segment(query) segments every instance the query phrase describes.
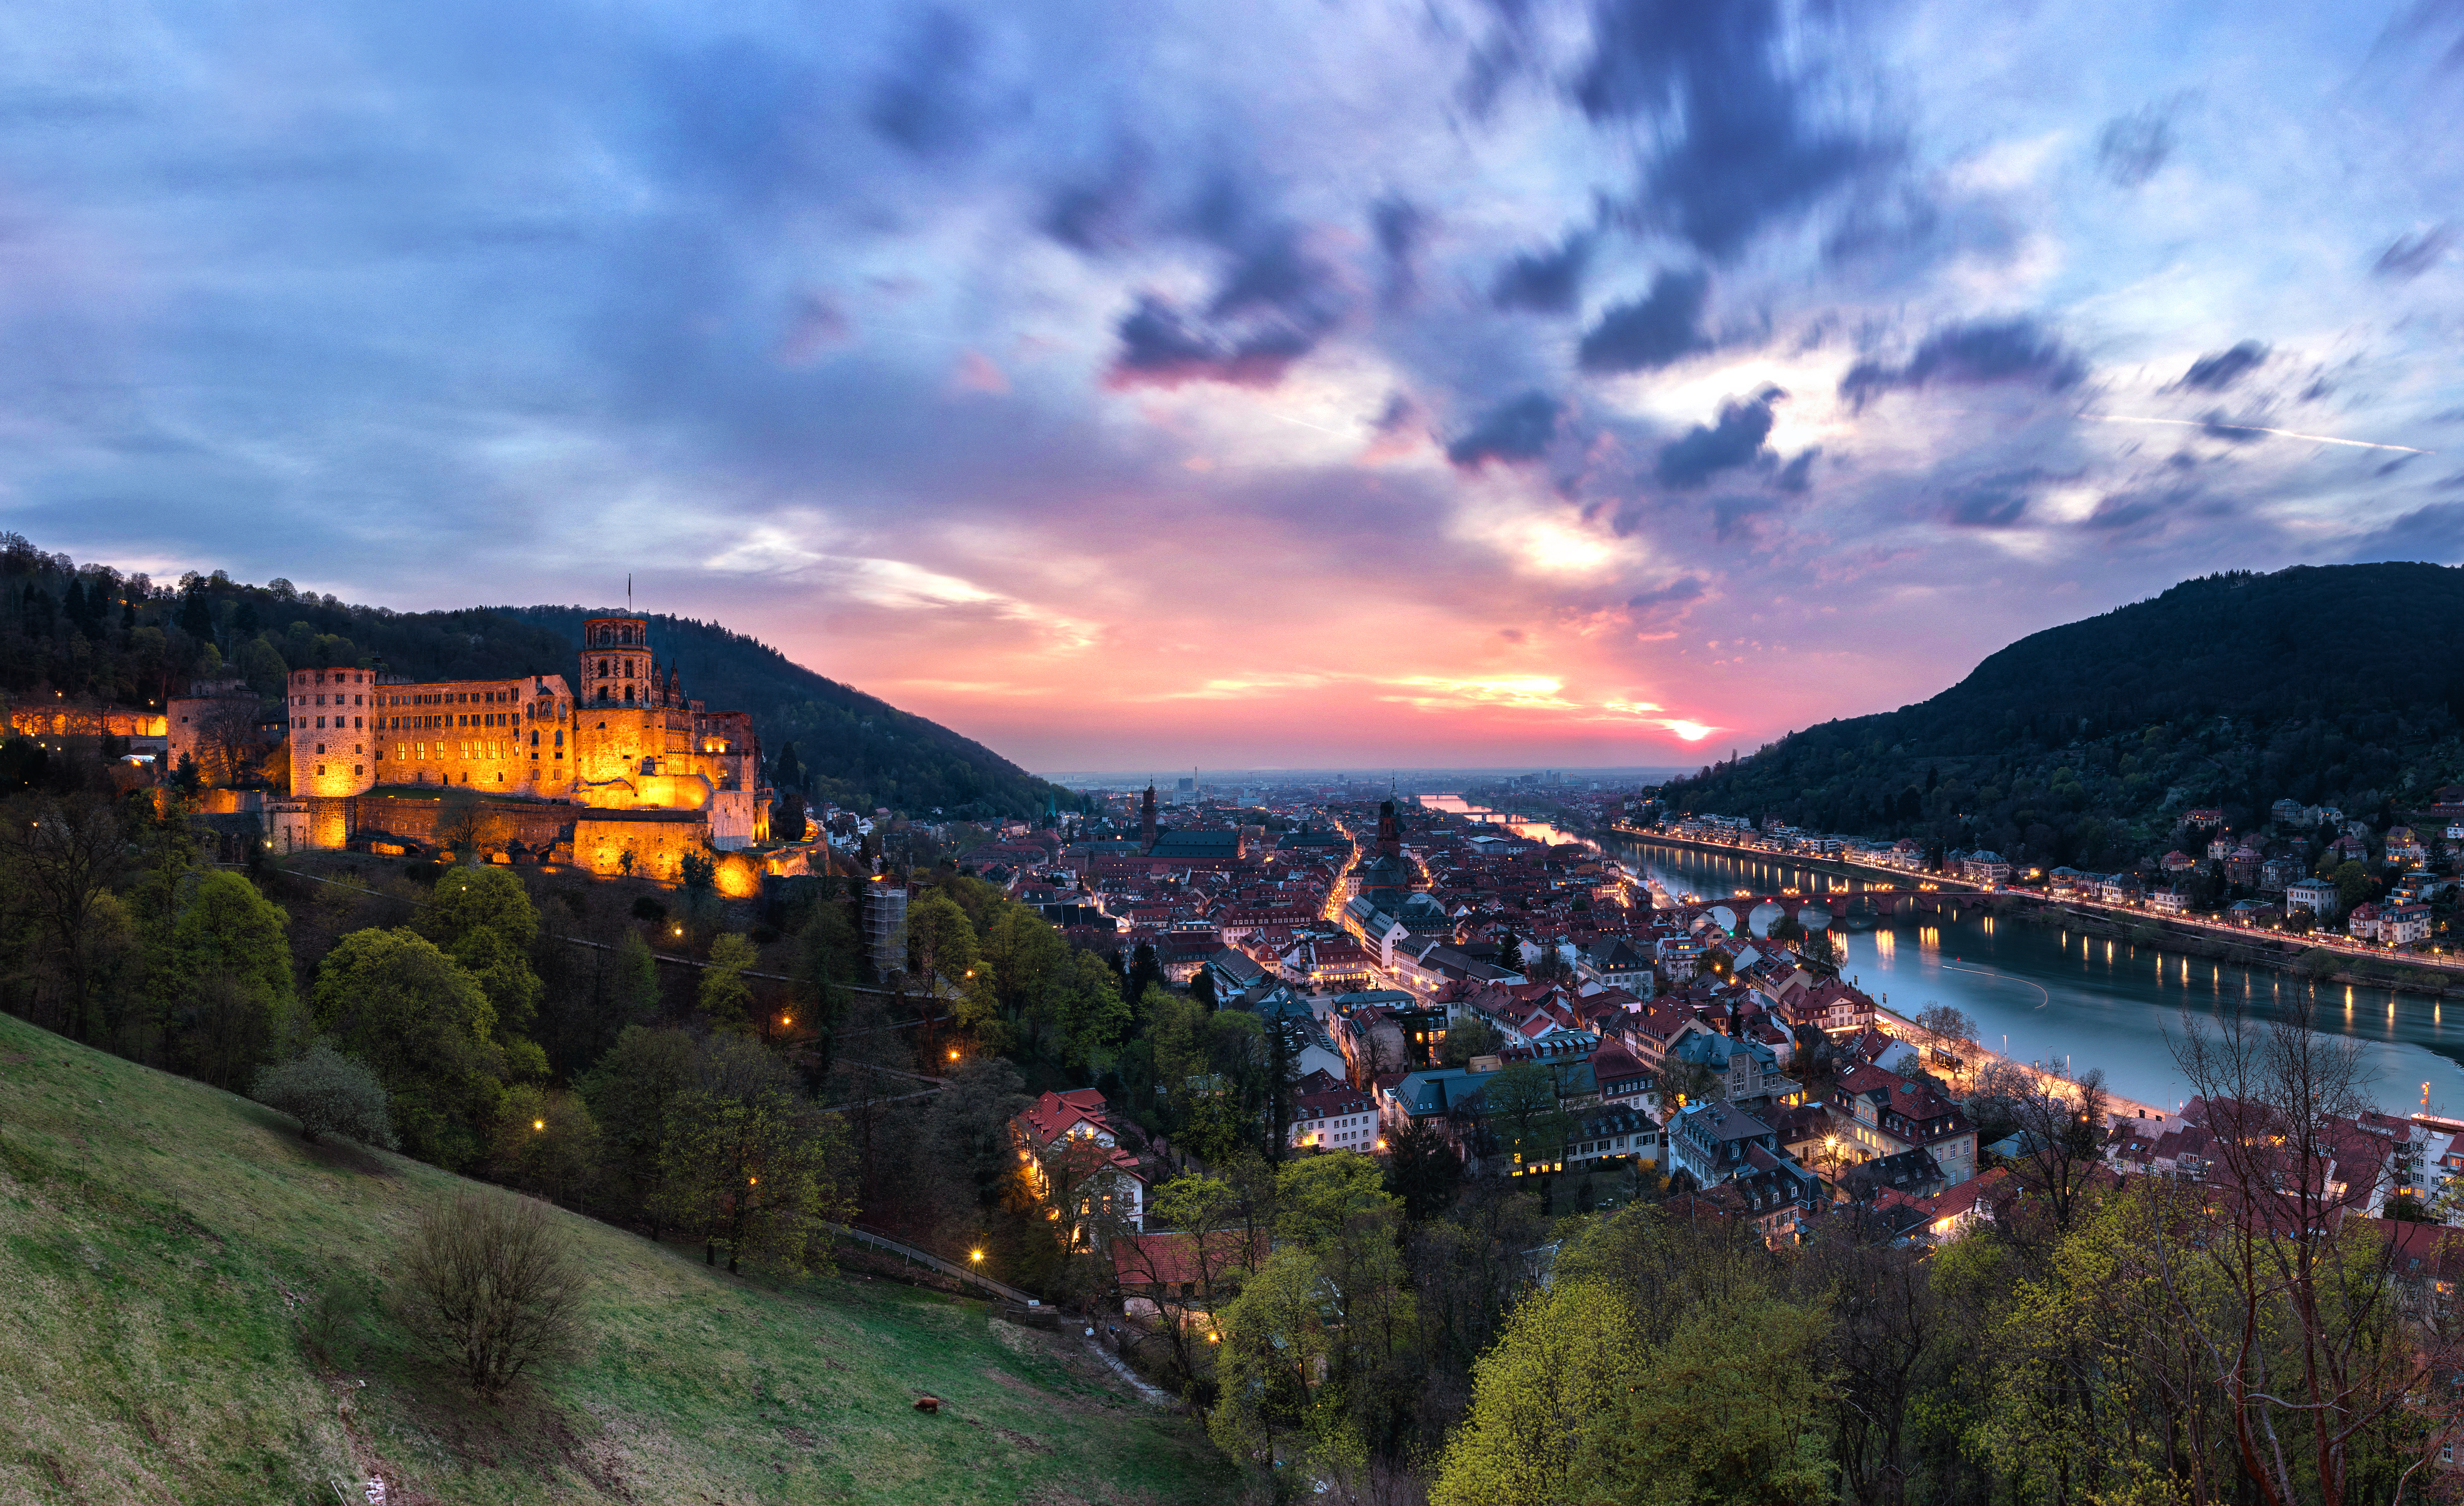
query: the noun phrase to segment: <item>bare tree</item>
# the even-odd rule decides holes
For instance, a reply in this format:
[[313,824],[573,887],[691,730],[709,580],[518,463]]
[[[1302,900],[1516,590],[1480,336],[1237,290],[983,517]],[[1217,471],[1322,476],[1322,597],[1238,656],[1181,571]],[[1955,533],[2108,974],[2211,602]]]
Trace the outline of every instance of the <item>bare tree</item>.
[[[2261,1021],[2233,1002],[2209,1025],[2185,1014],[2174,1060],[2204,1101],[2209,1167],[2200,1195],[2180,1197],[2134,1242],[2145,1274],[2165,1295],[2167,1342],[2188,1344],[2203,1381],[2219,1391],[2238,1469],[2266,1506],[2315,1500],[2337,1506],[2392,1482],[2355,1477],[2370,1453],[2385,1458],[2387,1424],[2435,1371],[2453,1367],[2452,1343],[2428,1328],[2399,1321],[2395,1242],[2358,1218],[2385,1186],[2393,1148],[2356,1120],[2368,1108],[2359,1041],[2312,1029],[2316,1001],[2305,992],[2280,1015]],[[2432,1429],[2413,1463],[2425,1462],[2437,1431]]]
[[468,1192],[425,1213],[403,1257],[402,1316],[415,1339],[484,1398],[493,1400],[525,1373],[574,1354],[581,1340],[584,1278],[545,1204],[506,1194]]
[[1991,1095],[2002,1099],[2024,1138],[2025,1148],[2013,1166],[2031,1201],[2043,1209],[2057,1234],[2074,1228],[2098,1176],[2105,1170],[2101,1155],[2108,1104],[2101,1069],[2091,1069],[2073,1083],[2039,1069],[2009,1068],[1988,1074]]
[[72,1031],[83,1031],[90,992],[97,908],[126,865],[126,835],[116,811],[99,797],[83,793],[62,801],[19,802],[0,816],[0,875],[19,894],[58,960],[63,988],[60,1024]]
[[236,784],[266,751],[267,742],[258,730],[258,706],[254,698],[224,697],[210,701],[196,723],[196,741],[207,784],[227,786]]

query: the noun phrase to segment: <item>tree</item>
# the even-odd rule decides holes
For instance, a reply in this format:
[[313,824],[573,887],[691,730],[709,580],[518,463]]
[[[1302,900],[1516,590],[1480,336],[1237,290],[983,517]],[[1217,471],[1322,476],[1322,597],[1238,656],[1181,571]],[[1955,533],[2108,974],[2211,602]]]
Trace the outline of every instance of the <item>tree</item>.
[[20,897],[59,965],[61,988],[60,1025],[69,1032],[93,1037],[88,1018],[95,915],[125,866],[125,835],[116,811],[97,795],[79,794],[63,801],[41,800],[18,803],[0,817],[0,877]]
[[654,955],[639,930],[627,926],[616,949],[610,1000],[622,1020],[646,1021],[655,1018],[662,1003]]
[[1498,1345],[1477,1366],[1470,1412],[1448,1442],[1429,1495],[1432,1506],[1551,1506],[1570,1497],[1579,1450],[1597,1450],[1589,1433],[1595,1419],[1617,1408],[1639,1380],[1645,1358],[1630,1304],[1607,1286],[1585,1281],[1533,1295],[1514,1309]]
[[[1230,1273],[1248,1269],[1265,1251],[1243,1229],[1240,1193],[1228,1183],[1211,1176],[1184,1175],[1158,1185],[1149,1211],[1150,1222],[1174,1232],[1113,1246],[1122,1283],[1146,1285],[1159,1292],[1159,1332],[1170,1353],[1172,1373],[1184,1394],[1192,1394],[1209,1366],[1201,1362],[1199,1337],[1207,1328],[1202,1316],[1194,1320],[1186,1307],[1176,1307],[1174,1298],[1210,1304]],[[1176,1293],[1174,1283],[1185,1282],[1195,1290]]]
[[1487,1082],[1482,1094],[1488,1123],[1502,1146],[1518,1163],[1540,1164],[1555,1162],[1561,1155],[1568,1131],[1567,1116],[1559,1109],[1556,1083],[1548,1069],[1530,1061],[1509,1064]]
[[1009,1124],[1030,1103],[1023,1079],[1013,1065],[997,1056],[976,1055],[950,1072],[947,1084],[932,1100],[926,1116],[924,1137],[934,1170],[961,1191],[964,1206],[974,1210],[991,1207],[1018,1167]]
[[1414,1121],[1392,1139],[1387,1165],[1386,1188],[1400,1200],[1406,1219],[1415,1224],[1424,1223],[1441,1214],[1454,1201],[1462,1176],[1463,1162],[1441,1133],[1428,1123]]
[[159,1021],[175,1063],[210,1084],[232,1087],[291,1034],[297,1006],[286,914],[239,874],[209,870],[175,880],[176,909],[154,981]]
[[1931,1003],[1920,1011],[1916,1019],[1918,1026],[1945,1042],[1973,1044],[1977,1038],[1977,1026],[1971,1017],[1952,1006]]
[[836,1032],[852,998],[850,989],[864,963],[863,942],[847,905],[826,897],[815,905],[799,934],[796,965],[812,1052],[817,1059],[809,1080],[817,1081],[827,1074],[836,1052]]
[[526,1036],[535,1022],[543,988],[529,958],[539,930],[539,919],[525,888],[508,868],[458,867],[444,872],[413,919],[413,928],[435,943],[479,984],[495,1012],[495,1037],[507,1050],[512,1070],[522,1076],[545,1076],[545,1056]]
[[2027,1147],[2013,1165],[2034,1207],[2041,1209],[2055,1230],[2067,1231],[2081,1215],[2097,1178],[2105,1171],[2102,1157],[2106,1098],[2102,1070],[2092,1068],[2072,1084],[2032,1069],[2002,1067],[1984,1074],[1979,1095],[1996,1098],[2024,1136]]
[[337,943],[320,967],[311,1010],[314,1028],[332,1037],[339,1048],[365,1061],[389,1090],[391,1120],[408,1152],[452,1170],[476,1159],[501,1096],[502,1058],[494,1042],[495,1011],[476,981],[433,943],[408,929],[353,931]]
[[428,1210],[402,1254],[403,1288],[399,1308],[417,1343],[448,1365],[483,1399],[494,1400],[527,1372],[577,1353],[583,1337],[582,1309],[586,1293],[586,1278],[549,1209],[538,1202],[498,1193],[468,1192]]
[[197,720],[193,739],[205,761],[200,771],[205,783],[226,786],[240,783],[251,775],[264,749],[264,740],[258,729],[260,718],[257,700],[253,697],[222,697],[209,701]]
[[617,1207],[649,1219],[654,1241],[661,1228],[655,1200],[671,1105],[695,1079],[695,1044],[686,1031],[627,1025],[615,1043],[577,1086],[600,1128],[603,1148],[603,1177],[605,1192]]
[[336,1052],[331,1047],[319,1042],[293,1060],[266,1068],[256,1075],[250,1096],[297,1120],[303,1140],[313,1142],[329,1134],[391,1150],[399,1144],[389,1122],[385,1090],[366,1065]]
[[1130,1030],[1131,1010],[1119,993],[1113,970],[1093,953],[1080,951],[1073,953],[1055,986],[1064,1059],[1072,1065],[1089,1066],[1109,1061]]
[[1503,1032],[1483,1014],[1468,1013],[1448,1028],[1441,1049],[1441,1062],[1446,1067],[1465,1067],[1476,1057],[1496,1054],[1505,1045]]
[[694,1233],[704,1242],[706,1264],[724,1249],[732,1274],[748,1261],[759,1269],[791,1275],[808,1269],[823,1222],[847,1217],[847,1205],[828,1168],[844,1136],[834,1117],[815,1113],[789,1092],[783,1070],[767,1050],[744,1036],[721,1035],[705,1042],[696,1056],[694,1081],[671,1100],[660,1156],[660,1185],[652,1201],[667,1222]]
[[1836,1497],[1820,1405],[1829,1387],[1815,1364],[1825,1326],[1818,1311],[1755,1293],[1707,1303],[1690,1313],[1632,1381],[1581,1421],[1581,1439],[1569,1472],[1566,1498],[1592,1506],[1719,1502],[1749,1506],[1822,1506]]
[[715,1029],[740,1028],[746,1023],[753,993],[743,975],[759,962],[759,952],[747,936],[730,932],[717,938],[712,946],[708,965],[703,971],[698,1000],[701,1010]]
[[1246,1464],[1271,1465],[1278,1437],[1298,1429],[1311,1415],[1330,1348],[1326,1282],[1310,1251],[1293,1247],[1275,1251],[1219,1316],[1220,1349],[1217,1363],[1221,1401],[1207,1421],[1209,1434],[1224,1451]]
[[587,1193],[600,1161],[600,1133],[585,1099],[575,1094],[525,1084],[507,1091],[492,1136],[491,1160],[494,1176],[501,1182],[558,1204]]

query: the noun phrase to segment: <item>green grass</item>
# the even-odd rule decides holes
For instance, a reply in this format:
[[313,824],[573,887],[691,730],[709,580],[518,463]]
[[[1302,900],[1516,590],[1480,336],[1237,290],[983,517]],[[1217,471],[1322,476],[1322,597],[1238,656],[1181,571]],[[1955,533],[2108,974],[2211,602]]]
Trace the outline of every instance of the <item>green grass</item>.
[[[775,1283],[715,1273],[690,1252],[562,1214],[594,1277],[589,1356],[493,1406],[478,1404],[407,1351],[376,1292],[419,1209],[451,1193],[460,1180],[398,1157],[300,1143],[287,1120],[245,1100],[95,1052],[0,1015],[0,1502],[337,1502],[336,1486],[382,1473],[393,1506],[413,1502],[1168,1502],[1218,1500],[1232,1494],[1231,1474],[1194,1426],[1130,1397],[1077,1343],[988,1320],[979,1305],[860,1278]],[[945,1401],[937,1417],[912,1407],[927,1390]]]

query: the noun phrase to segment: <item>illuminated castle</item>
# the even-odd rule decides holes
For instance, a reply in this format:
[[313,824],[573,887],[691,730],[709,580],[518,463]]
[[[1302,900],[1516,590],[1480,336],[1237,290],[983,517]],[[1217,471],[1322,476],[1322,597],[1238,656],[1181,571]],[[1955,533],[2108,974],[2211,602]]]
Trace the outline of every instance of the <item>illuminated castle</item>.
[[661,672],[649,650],[647,618],[591,617],[584,625],[576,693],[560,675],[416,684],[389,681],[366,670],[300,670],[289,675],[291,800],[272,811],[276,848],[385,845],[387,838],[434,841],[449,789],[482,796],[488,824],[504,833],[503,846],[562,856],[595,872],[675,878],[688,852],[737,850],[766,842],[768,804],[758,740],[747,712],[712,712],[685,698],[673,665]]

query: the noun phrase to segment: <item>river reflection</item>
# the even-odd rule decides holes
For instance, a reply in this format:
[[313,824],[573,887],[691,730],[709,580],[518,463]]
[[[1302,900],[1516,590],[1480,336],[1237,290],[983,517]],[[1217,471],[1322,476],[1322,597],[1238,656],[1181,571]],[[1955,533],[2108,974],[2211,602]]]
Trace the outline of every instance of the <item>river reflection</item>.
[[[2181,1034],[2183,1010],[2206,1015],[2231,998],[2269,1015],[2310,986],[2285,974],[2247,969],[1969,912],[1944,918],[1902,918],[1868,933],[1846,933],[1842,974],[1905,1015],[1937,1002],[1955,1006],[1976,1020],[1982,1043],[2023,1060],[2102,1068],[2116,1092],[2150,1104],[2172,1107],[2189,1092],[2172,1061],[2167,1037]],[[2321,1025],[2360,1040],[2373,1097],[2389,1113],[2418,1110],[2427,1082],[2430,1106],[2440,1113],[2464,1108],[2464,1003],[2455,1034],[2446,1033],[2441,1002],[2431,997],[2337,986],[2321,988]],[[1619,841],[1609,850],[1633,871],[1674,894],[1775,893],[1791,887],[1808,895],[1866,886],[1764,857]]]
[[1491,808],[1470,805],[1456,793],[1419,796],[1419,804],[1428,808],[1473,816],[1485,823],[1503,826],[1524,838],[1553,846],[1586,841],[1577,834],[1564,831],[1544,820],[1524,819],[1512,812],[1502,812]]

